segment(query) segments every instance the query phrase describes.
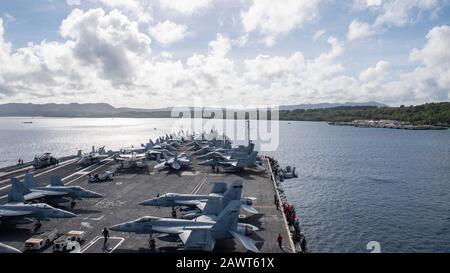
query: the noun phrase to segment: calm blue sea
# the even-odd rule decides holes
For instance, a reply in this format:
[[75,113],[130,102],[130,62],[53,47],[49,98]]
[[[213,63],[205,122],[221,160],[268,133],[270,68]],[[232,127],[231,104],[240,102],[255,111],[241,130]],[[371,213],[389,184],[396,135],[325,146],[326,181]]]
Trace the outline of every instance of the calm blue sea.
[[[310,249],[314,252],[367,252],[367,243],[374,240],[380,243],[382,252],[450,252],[450,131],[413,131],[329,126],[325,123],[301,122],[280,122],[280,144],[277,151],[265,153],[275,156],[281,164],[296,166],[299,173],[298,179],[288,180],[283,183],[288,198],[295,206]],[[173,121],[165,119],[110,119],[22,118],[0,118],[0,167],[15,164],[19,157],[29,161],[37,154],[50,151],[57,156],[75,154],[78,149],[89,150],[92,145],[99,146],[106,145],[106,149],[118,149],[125,146],[137,145],[171,130]],[[24,121],[33,121],[25,125]]]

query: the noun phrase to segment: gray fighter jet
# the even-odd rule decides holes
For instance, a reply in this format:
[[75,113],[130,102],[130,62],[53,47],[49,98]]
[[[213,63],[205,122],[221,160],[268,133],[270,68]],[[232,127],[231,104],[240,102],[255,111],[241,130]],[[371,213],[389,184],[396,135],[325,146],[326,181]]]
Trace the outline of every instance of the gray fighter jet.
[[115,159],[117,162],[120,162],[122,168],[126,168],[127,169],[136,167],[141,168],[145,168],[146,166],[147,154],[146,152],[140,153],[133,152],[129,153],[122,153],[118,155]]
[[23,196],[23,185],[21,185],[19,180],[15,178],[11,178],[12,188],[15,190],[11,190],[8,196],[8,203],[0,206],[0,224],[11,224],[15,225],[28,224],[32,223],[34,218],[38,221],[43,220],[47,220],[53,218],[69,218],[76,217],[76,214],[60,209],[55,208],[47,204],[43,203],[25,204],[25,200]]
[[[215,183],[210,194],[206,195],[188,194],[168,193],[158,197],[150,199],[140,203],[140,205],[149,206],[172,207],[189,207],[192,209],[185,213],[185,219],[192,219],[202,214],[219,214],[225,206],[229,204],[230,201],[235,200],[241,200],[241,208],[250,213],[254,214],[258,213],[252,205],[254,198],[248,197],[241,198],[243,183],[242,181],[236,181],[223,193],[221,193],[217,190],[227,186],[222,182]],[[205,212],[207,201],[211,200],[216,198],[222,202],[220,208],[215,208],[217,212]]]
[[167,234],[163,238],[167,240],[174,239],[178,239],[182,242],[184,250],[196,250],[212,252],[217,240],[221,240],[235,238],[248,250],[254,252],[259,252],[253,240],[247,236],[251,234],[257,228],[248,224],[238,223],[240,205],[240,201],[234,201],[230,202],[226,208],[219,215],[216,220],[191,220],[167,218],[162,218],[150,216],[146,216],[133,221],[127,222],[109,227],[114,231],[135,233],[138,234]]
[[253,207],[253,203],[256,198],[252,197],[241,197],[243,188],[243,181],[237,181],[232,184],[224,194],[211,194],[209,195],[222,197],[218,200],[221,202],[208,202],[211,200],[217,200],[215,199],[211,199],[207,201],[202,201],[197,205],[195,209],[185,210],[182,215],[182,218],[187,219],[198,219],[202,218],[207,217],[214,219],[231,201],[236,200],[241,200],[241,208],[247,212],[252,214],[256,214],[259,212]]
[[178,155],[173,157],[170,157],[165,154],[163,154],[163,155],[165,159],[160,163],[154,166],[154,169],[159,171],[163,170],[167,168],[178,171],[185,167],[189,167],[192,163],[191,159],[184,153],[182,153]]
[[218,194],[224,194],[227,190],[227,184],[223,182],[213,182],[213,187],[209,195],[188,194],[168,193],[162,195],[155,198],[149,199],[140,203],[140,205],[146,206],[169,207],[174,207],[189,206],[198,206],[202,208],[205,207],[201,203],[214,198],[219,198]]
[[228,160],[214,159],[216,158],[209,159],[198,163],[199,165],[208,166],[218,166],[222,167],[227,170],[241,171],[247,168],[257,168],[262,170],[263,168],[259,165],[256,163],[258,151],[253,151],[252,153],[247,156],[243,158],[232,159]]
[[38,185],[38,184],[31,173],[26,173],[24,181],[24,188],[25,192],[24,197],[25,201],[30,201],[38,199],[43,199],[50,203],[63,203],[68,202],[70,198],[72,201],[72,207],[75,206],[75,200],[80,200],[86,198],[100,198],[105,197],[98,193],[83,188],[79,186],[65,186],[60,177],[58,176],[52,176],[51,179],[50,184],[44,187]]
[[255,147],[254,143],[250,143],[248,146],[240,145],[238,147],[227,149],[229,148],[218,148],[214,146],[207,146],[200,149],[193,153],[192,155],[197,156],[202,156],[212,152],[215,152],[220,153],[225,156],[230,156],[233,154],[237,154],[242,155],[240,154],[246,155],[250,154],[254,151],[254,147]]
[[21,253],[21,251],[15,248],[2,243],[0,243],[0,254],[13,253]]
[[112,153],[109,154],[105,152],[105,148],[104,146],[99,148],[98,151],[95,151],[95,147],[93,146],[92,145],[92,150],[91,152],[87,154],[83,154],[81,149],[78,152],[78,159],[77,163],[81,166],[86,167],[100,162],[100,161],[105,159],[109,157]]

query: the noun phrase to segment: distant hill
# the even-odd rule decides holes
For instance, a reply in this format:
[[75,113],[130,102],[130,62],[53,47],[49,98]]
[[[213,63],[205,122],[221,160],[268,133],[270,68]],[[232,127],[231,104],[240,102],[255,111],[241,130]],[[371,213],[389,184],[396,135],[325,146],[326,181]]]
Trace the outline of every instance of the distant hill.
[[[18,103],[9,103],[7,104],[0,105],[0,116],[32,116],[55,117],[170,117],[171,108],[148,109],[134,108],[116,108],[109,104],[105,103],[85,103],[81,104],[77,103],[61,104],[50,103],[46,104]],[[369,102],[367,103],[347,103],[341,104],[333,103],[307,104],[284,106],[280,106],[280,110],[284,111],[288,110],[309,109],[325,109],[346,106],[368,106],[385,107],[385,105],[375,102]],[[219,108],[211,108],[218,110]]]
[[[280,106],[280,111],[279,116],[280,120],[319,121],[341,122],[352,121],[358,119],[393,119],[403,121],[408,121],[416,125],[426,124],[427,125],[450,126],[450,102],[423,104],[425,105],[411,106],[391,107],[375,102],[369,102],[367,103],[346,103],[340,104],[336,103],[306,104],[300,105]],[[132,108],[116,108],[106,103],[91,103],[81,104],[77,103],[63,104],[40,104],[11,103],[0,105],[0,116],[22,116],[30,117],[34,116],[51,117],[113,117],[136,118],[171,118],[171,108],[148,109]],[[220,108],[209,108],[209,110],[215,111],[226,110]],[[247,115],[238,117],[239,118],[247,118]],[[190,108],[193,115],[194,109]],[[239,111],[235,108],[232,112]],[[224,111],[223,117],[227,117]]]
[[358,103],[346,102],[344,103],[328,103],[308,104],[290,105],[284,106],[280,106],[280,110],[283,111],[290,111],[302,109],[306,110],[313,109],[325,109],[341,107],[354,107],[371,106],[380,108],[383,107],[388,107],[390,106],[377,102],[368,102]]
[[127,117],[134,117],[132,116],[141,117],[147,114],[152,114],[157,116],[161,113],[167,112],[168,108],[160,109],[154,109],[122,108],[116,108],[106,103],[85,103],[81,104],[77,103],[63,104],[47,103],[49,104],[15,103],[6,104],[0,105],[0,116],[32,116],[55,117],[118,117],[122,116]]

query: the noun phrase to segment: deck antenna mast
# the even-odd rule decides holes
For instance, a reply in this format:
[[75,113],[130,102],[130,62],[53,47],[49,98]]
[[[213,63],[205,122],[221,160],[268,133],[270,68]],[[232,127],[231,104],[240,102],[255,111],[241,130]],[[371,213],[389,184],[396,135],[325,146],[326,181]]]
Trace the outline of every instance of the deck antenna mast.
[[247,121],[247,133],[248,141],[249,145],[251,143],[250,134],[250,116],[249,119]]

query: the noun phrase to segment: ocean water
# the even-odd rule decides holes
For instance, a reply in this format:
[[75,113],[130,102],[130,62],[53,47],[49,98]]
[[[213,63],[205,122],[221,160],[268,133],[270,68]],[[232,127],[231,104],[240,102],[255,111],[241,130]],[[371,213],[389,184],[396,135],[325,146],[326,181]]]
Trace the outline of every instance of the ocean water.
[[[382,252],[450,252],[450,131],[413,131],[329,126],[325,123],[303,122],[280,122],[280,145],[276,151],[264,152],[277,158],[282,166],[288,165],[297,166],[298,178],[282,182],[289,201],[295,205],[300,222],[307,239],[309,249],[314,252],[368,252],[367,244],[372,241],[379,242]],[[0,118],[0,167],[15,164],[19,157],[29,161],[37,154],[49,151],[58,156],[75,154],[79,148],[89,152],[92,145],[99,146],[106,145],[106,150],[145,143],[149,139],[171,131],[174,127],[172,119],[123,119],[107,118],[101,119],[69,118]],[[24,121],[33,121],[25,125]]]

